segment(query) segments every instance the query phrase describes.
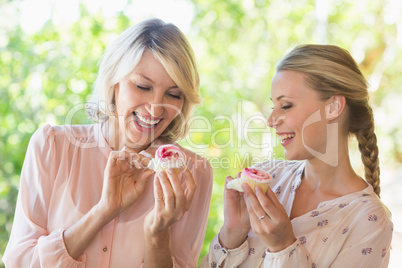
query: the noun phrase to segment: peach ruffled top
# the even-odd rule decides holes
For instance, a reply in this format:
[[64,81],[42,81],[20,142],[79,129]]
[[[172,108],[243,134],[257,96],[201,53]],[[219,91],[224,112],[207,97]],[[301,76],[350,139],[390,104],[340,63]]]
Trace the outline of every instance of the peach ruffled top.
[[[22,170],[16,210],[10,238],[3,259],[7,267],[141,267],[144,259],[144,240],[143,225],[145,216],[150,212],[154,205],[153,186],[153,179],[149,180],[143,195],[134,205],[114,219],[102,229],[78,260],[71,258],[66,249],[63,239],[63,232],[87,213],[99,200],[101,196],[104,170],[111,150],[104,138],[99,123],[94,125],[58,126],[46,125],[35,132],[30,141]],[[198,186],[191,208],[182,219],[171,226],[171,245],[172,259],[175,267],[196,267],[204,237],[207,223],[213,179],[212,168],[207,160],[188,150],[181,148],[186,154],[188,167],[192,172]]]

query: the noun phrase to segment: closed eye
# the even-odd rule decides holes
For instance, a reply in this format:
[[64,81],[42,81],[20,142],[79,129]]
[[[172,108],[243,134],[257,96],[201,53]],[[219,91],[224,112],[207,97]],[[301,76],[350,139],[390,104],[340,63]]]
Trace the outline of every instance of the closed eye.
[[181,94],[177,94],[167,93],[168,96],[175,99],[181,99],[182,98]]
[[292,105],[290,104],[286,105],[285,105],[281,107],[284,111],[285,110],[292,108]]
[[138,85],[136,85],[137,88],[141,90],[148,91],[151,89],[149,87],[145,87]]

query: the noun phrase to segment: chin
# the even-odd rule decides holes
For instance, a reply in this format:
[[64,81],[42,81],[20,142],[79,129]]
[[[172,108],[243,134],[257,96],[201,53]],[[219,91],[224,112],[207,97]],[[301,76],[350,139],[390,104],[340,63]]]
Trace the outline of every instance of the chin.
[[285,158],[288,160],[292,160],[297,161],[304,160],[307,158],[296,154],[292,154],[289,152],[285,151],[284,154]]
[[152,140],[156,139],[152,133],[148,134],[136,133],[136,130],[133,130],[129,129],[126,134],[125,141],[127,146],[134,148],[140,148],[145,146],[151,143]]

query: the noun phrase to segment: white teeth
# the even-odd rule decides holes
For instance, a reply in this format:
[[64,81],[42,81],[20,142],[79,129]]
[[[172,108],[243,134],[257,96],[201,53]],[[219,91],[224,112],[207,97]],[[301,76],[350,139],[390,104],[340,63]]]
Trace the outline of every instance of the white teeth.
[[160,119],[157,120],[147,119],[143,117],[138,113],[136,112],[135,114],[138,119],[139,119],[138,122],[141,126],[150,128],[151,127],[156,124],[160,122]]
[[283,141],[283,140],[292,138],[296,135],[294,134],[286,134],[282,135],[279,135],[279,139]]

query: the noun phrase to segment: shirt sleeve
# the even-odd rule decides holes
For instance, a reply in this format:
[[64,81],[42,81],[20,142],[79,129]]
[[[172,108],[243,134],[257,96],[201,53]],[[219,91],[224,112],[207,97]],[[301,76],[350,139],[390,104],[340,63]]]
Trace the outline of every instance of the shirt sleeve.
[[79,260],[75,260],[69,255],[65,246],[63,236],[64,230],[59,229],[49,233],[47,227],[48,212],[52,194],[54,179],[57,168],[56,159],[55,137],[53,134],[53,130],[48,124],[35,132],[30,141],[27,151],[21,174],[20,185],[14,219],[10,238],[3,259],[3,261],[7,267],[84,267],[85,261],[85,255],[80,256]]
[[236,267],[243,263],[248,256],[249,250],[249,245],[247,240],[239,247],[235,249],[226,249],[221,246],[218,239],[219,233],[214,238],[210,244],[209,251],[207,255],[203,259],[199,267],[202,268],[212,268],[223,267],[221,268],[230,267]]
[[294,267],[307,268],[315,267],[309,255],[301,243],[297,240],[291,245],[282,251],[276,252],[270,252],[266,251],[264,260],[263,265],[264,268],[290,268]]

